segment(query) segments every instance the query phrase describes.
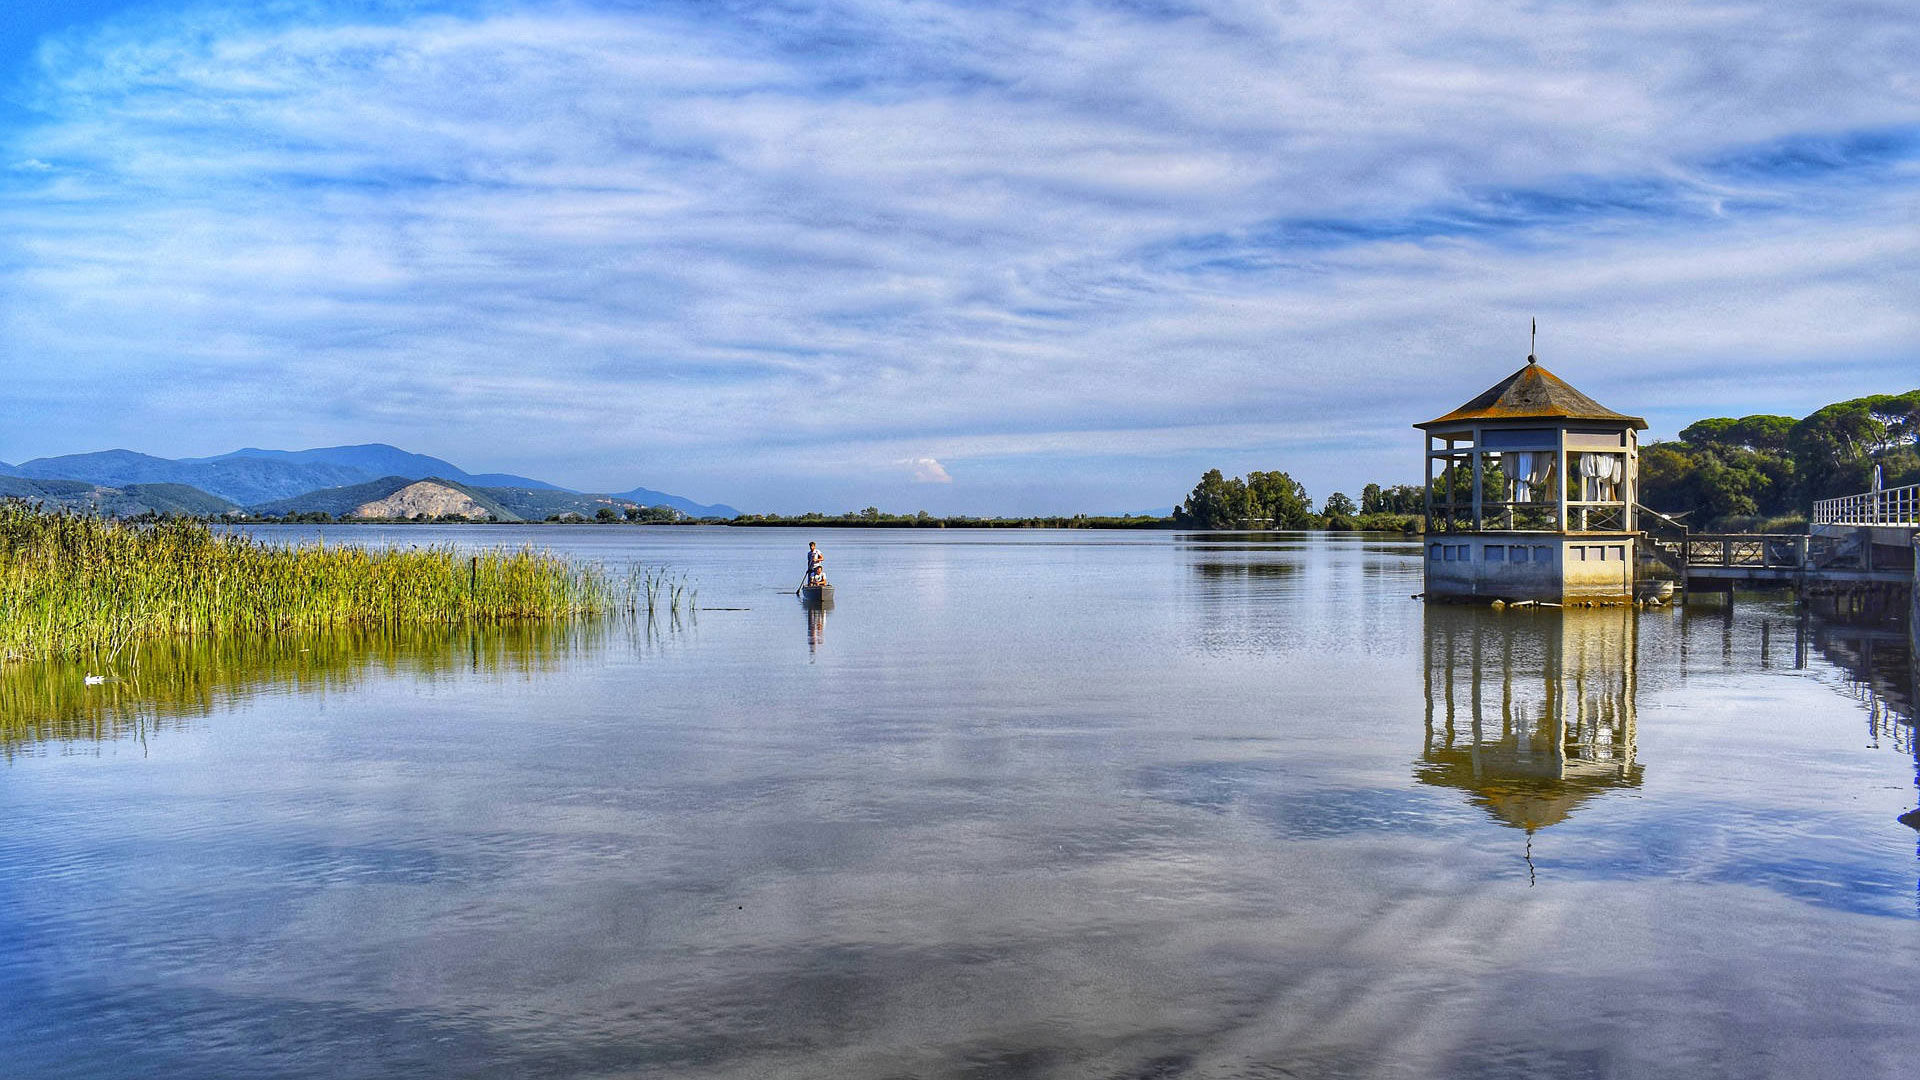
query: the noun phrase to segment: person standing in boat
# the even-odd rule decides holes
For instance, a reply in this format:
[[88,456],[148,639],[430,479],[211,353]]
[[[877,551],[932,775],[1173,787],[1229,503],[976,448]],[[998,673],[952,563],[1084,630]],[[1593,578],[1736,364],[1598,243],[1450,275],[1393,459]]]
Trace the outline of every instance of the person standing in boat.
[[822,586],[826,584],[824,573],[824,555],[819,550],[816,543],[810,542],[807,561],[807,571],[804,583],[808,586]]

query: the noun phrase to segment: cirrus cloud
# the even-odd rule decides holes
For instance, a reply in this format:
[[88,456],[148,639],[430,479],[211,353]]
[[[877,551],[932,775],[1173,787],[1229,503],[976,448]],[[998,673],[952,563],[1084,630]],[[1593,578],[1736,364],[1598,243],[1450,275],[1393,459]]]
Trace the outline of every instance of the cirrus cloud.
[[1520,362],[1527,316],[1542,316],[1542,355],[1590,393],[1672,429],[1703,412],[1790,411],[1911,382],[1920,258],[1920,89],[1909,71],[1920,37],[1903,4],[1352,4],[848,2],[794,4],[490,4],[436,11],[362,4],[153,10],[47,42],[23,85],[32,119],[0,131],[0,154],[46,165],[0,176],[0,358],[10,373],[2,458],[129,444],[159,454],[372,439],[589,488],[649,486],[778,511],[912,500],[930,461],[945,512],[1112,510],[1167,503],[1205,466],[1287,468],[1322,491],[1418,470],[1406,425],[1458,403]]

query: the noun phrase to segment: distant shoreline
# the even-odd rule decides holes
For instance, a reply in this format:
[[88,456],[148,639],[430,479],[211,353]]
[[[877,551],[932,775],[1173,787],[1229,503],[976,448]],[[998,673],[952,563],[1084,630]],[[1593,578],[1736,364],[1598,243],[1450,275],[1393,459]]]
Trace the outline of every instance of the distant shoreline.
[[592,519],[528,521],[480,521],[456,518],[424,520],[409,518],[338,518],[322,520],[239,518],[209,518],[209,523],[231,526],[345,525],[350,526],[404,525],[513,526],[659,526],[663,527],[714,526],[741,528],[785,528],[789,527],[911,529],[980,528],[1039,528],[1128,530],[1189,528],[1170,518],[1098,519],[1053,518],[987,519],[955,518],[872,520],[833,518],[784,518],[775,520],[689,519],[674,521],[601,521]]
[[1048,518],[1014,519],[847,520],[842,518],[755,520],[699,519],[670,522],[647,522],[578,520],[568,521],[496,521],[345,518],[326,521],[265,519],[211,519],[211,523],[232,527],[251,526],[411,526],[454,525],[467,527],[532,526],[607,526],[772,528],[881,529],[1036,529],[1130,531],[1350,533],[1418,534],[1419,529],[1309,526],[1297,528],[1256,527],[1206,528],[1169,518],[1101,519]]

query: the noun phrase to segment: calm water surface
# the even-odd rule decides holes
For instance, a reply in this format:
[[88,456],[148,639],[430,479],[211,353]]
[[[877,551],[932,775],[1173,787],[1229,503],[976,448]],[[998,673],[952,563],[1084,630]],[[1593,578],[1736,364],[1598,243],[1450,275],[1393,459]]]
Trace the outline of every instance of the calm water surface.
[[[74,669],[14,667],[0,677],[0,1073],[10,1076],[1341,1077],[1906,1077],[1920,1058],[1916,832],[1895,819],[1915,807],[1914,676],[1904,631],[1805,626],[1777,599],[1699,600],[1688,610],[1505,614],[1422,605],[1418,547],[1382,538],[1034,532],[365,527],[259,531],[277,537],[543,546],[611,564],[673,567],[698,583],[700,611],[673,622],[166,644],[100,687]],[[840,595],[832,611],[809,613],[791,596],[808,538],[821,541]]]

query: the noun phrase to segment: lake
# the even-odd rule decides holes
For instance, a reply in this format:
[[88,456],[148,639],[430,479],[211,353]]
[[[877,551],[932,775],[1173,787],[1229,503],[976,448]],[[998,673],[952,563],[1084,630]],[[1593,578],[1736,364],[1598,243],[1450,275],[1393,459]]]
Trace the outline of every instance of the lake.
[[[696,611],[578,625],[155,643],[101,686],[74,668],[22,664],[0,671],[0,1074],[25,1077],[673,1076],[678,1077],[1908,1077],[1920,1055],[1920,866],[1915,829],[1914,671],[1905,630],[1803,622],[1782,596],[1700,597],[1685,609],[1506,612],[1424,605],[1418,544],[1379,536],[1055,531],[363,526],[254,529],[271,539],[541,546],[613,566],[666,567],[698,587]],[[831,611],[808,611],[794,597],[808,539],[821,542],[838,595]]]

